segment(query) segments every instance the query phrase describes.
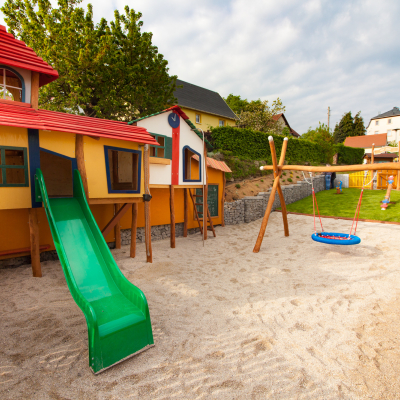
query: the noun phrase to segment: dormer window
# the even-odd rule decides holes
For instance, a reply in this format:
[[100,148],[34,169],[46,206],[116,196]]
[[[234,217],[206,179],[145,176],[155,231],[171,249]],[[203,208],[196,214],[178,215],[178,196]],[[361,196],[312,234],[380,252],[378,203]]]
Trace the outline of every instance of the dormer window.
[[11,70],[4,68],[0,68],[0,99],[12,101],[23,102],[23,82],[19,76]]

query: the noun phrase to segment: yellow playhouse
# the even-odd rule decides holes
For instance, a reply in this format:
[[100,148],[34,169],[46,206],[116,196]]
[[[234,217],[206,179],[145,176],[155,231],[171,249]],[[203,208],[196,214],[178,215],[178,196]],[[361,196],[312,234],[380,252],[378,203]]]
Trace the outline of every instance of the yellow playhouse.
[[[49,220],[53,211],[48,206],[52,201],[73,198],[80,181],[91,212],[106,242],[114,242],[117,248],[121,246],[121,229],[131,229],[131,256],[135,257],[136,229],[145,227],[147,261],[152,262],[151,226],[171,224],[171,246],[175,247],[175,223],[184,223],[183,236],[192,228],[203,228],[203,196],[208,199],[204,212],[210,230],[215,225],[223,223],[225,172],[230,172],[226,164],[208,158],[201,132],[196,129],[180,108],[176,106],[130,124],[38,109],[38,95],[40,87],[58,78],[58,73],[22,42],[7,33],[5,27],[0,27],[0,124],[0,260],[31,255],[33,276],[41,276],[40,253],[56,249],[56,245]],[[48,195],[50,203],[46,204],[44,195]],[[42,176],[44,188],[40,187]],[[70,207],[65,205],[64,213]]]

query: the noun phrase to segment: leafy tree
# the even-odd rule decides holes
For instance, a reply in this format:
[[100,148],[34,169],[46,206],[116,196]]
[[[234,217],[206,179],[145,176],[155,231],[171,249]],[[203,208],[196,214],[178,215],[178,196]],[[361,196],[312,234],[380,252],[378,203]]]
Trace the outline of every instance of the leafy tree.
[[324,153],[326,157],[326,162],[331,164],[334,151],[333,147],[334,143],[334,139],[332,134],[328,128],[328,126],[319,122],[319,126],[314,129],[310,127],[308,131],[301,136],[301,140],[302,139],[308,140],[318,144],[322,148]]
[[354,124],[353,135],[351,136],[362,136],[366,134],[366,130],[365,128],[363,119],[361,115],[361,111],[359,111],[354,118]]
[[363,117],[362,119],[360,110],[353,119],[351,112],[344,114],[340,122],[336,124],[334,131],[334,137],[335,143],[343,143],[347,136],[360,136],[365,135],[366,130],[364,126]]
[[245,110],[249,103],[246,99],[241,99],[240,95],[237,96],[232,94],[228,94],[227,98],[224,98],[225,101],[234,113],[238,115],[243,111]]
[[260,99],[251,101],[239,115],[240,123],[251,129],[266,132],[281,134],[283,127],[274,120],[273,116],[284,112],[285,108],[279,98],[273,101],[271,107],[266,99],[264,102]]
[[60,78],[40,89],[39,103],[41,107],[52,110],[73,112],[101,118],[124,120],[129,120],[155,112],[176,101],[173,95],[177,76],[168,76],[167,62],[152,43],[152,33],[141,32],[142,23],[142,14],[125,7],[125,14],[114,11],[114,20],[110,24],[103,18],[98,25],[94,25],[92,5],[88,5],[87,11],[77,6],[82,0],[58,0],[58,8],[52,8],[50,0],[6,0],[1,8],[11,32],[17,35],[41,57],[59,72]]

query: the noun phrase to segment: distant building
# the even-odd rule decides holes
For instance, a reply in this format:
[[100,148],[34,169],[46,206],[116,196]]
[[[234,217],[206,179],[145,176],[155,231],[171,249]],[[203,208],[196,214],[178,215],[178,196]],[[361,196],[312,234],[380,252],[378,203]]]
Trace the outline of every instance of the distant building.
[[391,142],[394,141],[398,142],[400,138],[400,111],[398,107],[393,107],[393,109],[384,113],[378,115],[372,118],[371,119],[367,127],[367,135],[387,134],[387,141]]
[[296,132],[296,131],[291,128],[286,118],[283,113],[279,113],[281,114],[274,115],[273,118],[278,124],[282,126],[282,129],[287,126],[290,131],[291,136],[297,138],[301,136]]
[[216,92],[178,79],[176,82],[177,86],[183,85],[183,88],[177,88],[174,93],[174,95],[178,100],[177,104],[195,125],[196,127],[205,131],[209,130],[210,127],[225,126],[235,126],[238,118],[221,96]]
[[372,145],[374,144],[374,154],[380,153],[385,151],[387,147],[387,136],[386,132],[381,134],[347,137],[344,142],[345,146],[357,148],[364,148],[366,153],[371,153],[372,149]]

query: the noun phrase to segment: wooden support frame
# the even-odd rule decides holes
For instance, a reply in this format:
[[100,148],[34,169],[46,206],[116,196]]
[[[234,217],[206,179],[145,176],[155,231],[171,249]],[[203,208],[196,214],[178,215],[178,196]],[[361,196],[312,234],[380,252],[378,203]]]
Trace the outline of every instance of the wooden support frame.
[[205,168],[203,180],[204,180],[203,191],[203,236],[204,240],[207,240],[207,227],[208,205],[208,179],[207,158],[207,150],[206,143],[204,143],[204,164]]
[[286,137],[283,143],[280,160],[278,165],[276,156],[276,152],[275,147],[272,136],[269,136],[269,143],[270,145],[272,158],[274,175],[274,182],[269,198],[267,206],[261,226],[260,230],[253,252],[258,253],[260,249],[263,239],[269,218],[273,205],[275,199],[275,195],[277,190],[280,198],[281,203],[283,220],[284,226],[285,236],[289,236],[289,235],[286,206],[284,199],[283,193],[279,183],[280,175],[279,166],[283,167],[288,141]]
[[75,145],[75,155],[77,163],[77,166],[80,173],[85,193],[87,200],[89,200],[89,197],[88,184],[85,165],[84,152],[84,141],[83,143],[84,138],[83,135],[76,134]]
[[175,248],[175,207],[174,202],[175,204],[174,195],[174,186],[170,184],[170,246],[171,248]]
[[133,203],[132,206],[132,216],[131,235],[130,256],[131,258],[135,258],[136,254],[136,246],[137,226],[138,207],[138,203]]
[[224,210],[225,199],[226,183],[226,179],[225,172],[223,172],[223,183],[222,188],[221,205],[221,226],[224,227],[225,227]]
[[185,188],[184,189],[184,222],[183,233],[183,237],[187,237],[188,231],[188,221],[189,217],[188,202],[188,193],[189,189]]
[[128,210],[131,206],[131,204],[127,203],[120,207],[118,206],[120,205],[114,204],[114,215],[113,217],[105,227],[102,231],[103,236],[105,237],[110,233],[112,229],[116,227],[120,220],[123,216]]
[[[151,232],[151,220],[150,205],[150,201],[146,201],[144,204],[145,224],[145,236],[146,258],[147,262],[152,263],[152,255]],[[144,164],[144,177],[145,193],[150,195],[150,150],[149,152],[150,147],[147,143],[144,146],[144,158],[143,156]]]
[[[371,164],[374,164],[374,143],[372,144],[371,155]],[[371,174],[372,176],[372,177],[370,189],[373,190],[374,187],[372,186],[374,185],[373,178],[374,171],[373,170]]]
[[39,236],[38,213],[38,208],[31,208],[29,211],[29,220],[30,240],[30,244],[31,260],[33,277],[42,277],[41,265],[40,260],[40,247]]
[[[120,224],[119,222],[122,217],[121,213],[118,219],[115,219],[114,226],[115,243],[115,247],[116,249],[120,249],[121,247],[121,237]],[[114,215],[116,216],[121,208],[119,204],[114,204]]]
[[[400,188],[400,173],[398,173],[397,176],[397,189],[399,192]],[[400,166],[400,142],[399,140],[398,149],[398,155],[399,153],[398,162]]]

